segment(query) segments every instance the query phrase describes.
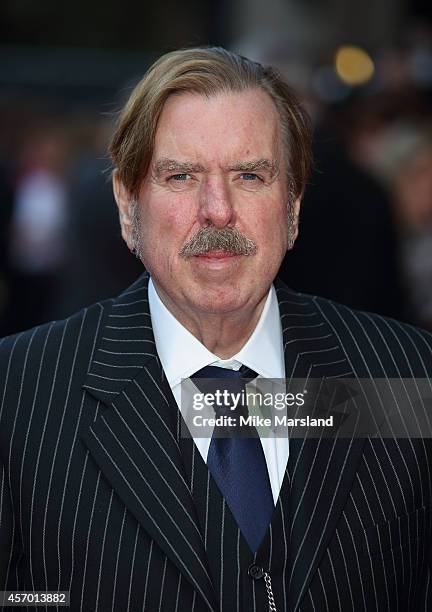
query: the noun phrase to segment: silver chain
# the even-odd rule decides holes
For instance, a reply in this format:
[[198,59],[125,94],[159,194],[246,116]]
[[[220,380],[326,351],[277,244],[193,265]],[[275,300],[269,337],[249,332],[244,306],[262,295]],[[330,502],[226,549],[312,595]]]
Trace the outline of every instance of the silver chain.
[[269,605],[269,612],[277,612],[276,604],[275,603],[272,587],[270,574],[266,572],[264,574],[264,579],[267,592],[268,599]]

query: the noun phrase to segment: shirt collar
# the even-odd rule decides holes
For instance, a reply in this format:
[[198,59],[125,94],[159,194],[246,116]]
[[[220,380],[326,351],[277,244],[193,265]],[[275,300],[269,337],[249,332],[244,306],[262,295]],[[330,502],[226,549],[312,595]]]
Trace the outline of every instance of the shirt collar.
[[258,323],[249,339],[239,352],[228,360],[222,360],[210,351],[173,316],[160,299],[150,278],[148,288],[149,305],[153,330],[157,351],[168,382],[171,388],[180,383],[182,379],[188,378],[195,372],[208,365],[226,367],[236,370],[242,365],[247,366],[265,378],[284,378],[285,374],[282,331],[276,292],[272,284]]

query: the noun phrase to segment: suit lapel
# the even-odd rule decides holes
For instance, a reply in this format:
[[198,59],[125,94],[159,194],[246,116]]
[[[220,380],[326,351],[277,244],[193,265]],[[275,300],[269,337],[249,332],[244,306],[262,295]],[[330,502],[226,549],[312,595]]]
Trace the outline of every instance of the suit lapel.
[[97,464],[125,504],[164,552],[201,595],[209,609],[215,609],[214,594],[207,568],[207,562],[190,490],[187,485],[175,431],[176,416],[170,403],[170,390],[166,382],[157,356],[150,318],[147,296],[148,274],[143,274],[134,285],[114,300],[106,315],[84,386],[90,393],[104,404],[96,419],[82,437]]
[[[291,438],[289,448],[289,455],[284,492],[288,492],[288,500],[281,494],[278,504],[289,505],[290,538],[288,570],[289,574],[289,610],[296,610],[314,575],[332,537],[348,497],[364,445],[364,439],[315,439]],[[353,377],[354,373],[332,329],[322,315],[313,298],[293,293],[277,280],[276,285],[282,324],[287,378],[303,378],[308,391],[319,386],[324,379]]]

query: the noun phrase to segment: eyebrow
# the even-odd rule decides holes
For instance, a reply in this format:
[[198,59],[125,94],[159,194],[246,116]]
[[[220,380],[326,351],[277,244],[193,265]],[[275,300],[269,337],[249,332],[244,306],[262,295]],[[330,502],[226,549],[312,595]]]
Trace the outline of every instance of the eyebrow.
[[202,172],[206,169],[200,164],[195,163],[186,161],[187,162],[181,162],[177,160],[172,159],[162,158],[155,163],[153,167],[153,172],[156,177],[158,177],[166,172],[172,172],[182,174],[182,173],[197,172]]
[[227,170],[233,171],[252,172],[261,170],[265,170],[269,172],[273,175],[276,175],[278,171],[278,167],[277,163],[271,160],[267,159],[257,159],[259,160],[254,160],[242,162],[237,162],[229,166]]
[[[182,173],[201,172],[205,172],[206,168],[200,164],[188,161],[182,162],[174,159],[162,158],[153,164],[153,173],[156,178],[167,172]],[[253,172],[261,170],[267,171],[273,176],[278,173],[278,164],[270,159],[263,158],[255,160],[234,162],[225,169],[229,171],[248,172]]]

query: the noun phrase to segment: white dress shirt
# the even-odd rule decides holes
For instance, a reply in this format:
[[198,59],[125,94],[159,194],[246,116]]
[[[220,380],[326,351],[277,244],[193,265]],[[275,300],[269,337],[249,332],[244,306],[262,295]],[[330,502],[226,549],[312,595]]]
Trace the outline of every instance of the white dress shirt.
[[[260,376],[266,378],[285,379],[285,369],[282,331],[279,310],[275,288],[271,287],[258,323],[249,339],[239,352],[230,359],[225,360],[221,359],[211,352],[176,319],[161,301],[150,278],[148,289],[149,306],[157,351],[167,379],[182,415],[185,416],[181,403],[181,381],[188,378],[202,368],[209,365],[237,370],[243,365],[252,369]],[[289,446],[287,437],[266,437],[260,437],[266,461],[274,502],[276,504],[282,484],[288,460]],[[206,463],[211,438],[193,437],[194,443]]]

